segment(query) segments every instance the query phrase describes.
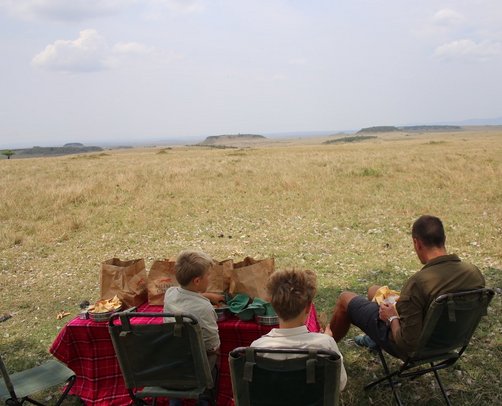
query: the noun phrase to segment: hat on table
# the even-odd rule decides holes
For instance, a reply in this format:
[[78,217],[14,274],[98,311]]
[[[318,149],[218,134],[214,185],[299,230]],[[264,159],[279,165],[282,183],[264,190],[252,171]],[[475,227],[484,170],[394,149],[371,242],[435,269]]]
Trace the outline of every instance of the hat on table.
[[240,294],[237,294],[231,299],[227,302],[229,309],[232,313],[237,314],[245,308],[248,304],[250,300],[250,297],[246,294],[242,293],[238,293]]
[[252,309],[255,315],[263,315],[267,312],[266,311],[265,305],[268,304],[268,303],[261,299],[257,297],[253,300],[253,301],[248,307],[248,309]]
[[265,311],[265,315],[268,316],[277,316],[277,315],[271,304],[272,303],[265,303],[264,305]]
[[249,321],[253,319],[254,317],[254,310],[248,307],[239,312],[237,315],[241,321]]

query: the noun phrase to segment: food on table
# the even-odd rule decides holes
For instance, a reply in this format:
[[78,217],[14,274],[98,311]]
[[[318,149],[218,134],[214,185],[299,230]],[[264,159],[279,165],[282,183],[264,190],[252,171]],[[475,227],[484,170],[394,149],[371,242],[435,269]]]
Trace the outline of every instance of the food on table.
[[111,312],[119,310],[122,306],[122,302],[121,301],[116,294],[112,299],[105,299],[97,301],[94,305],[91,305],[87,310],[91,313],[98,313]]
[[217,309],[220,308],[228,308],[227,304],[224,302],[220,302],[216,304],[213,304],[213,308]]

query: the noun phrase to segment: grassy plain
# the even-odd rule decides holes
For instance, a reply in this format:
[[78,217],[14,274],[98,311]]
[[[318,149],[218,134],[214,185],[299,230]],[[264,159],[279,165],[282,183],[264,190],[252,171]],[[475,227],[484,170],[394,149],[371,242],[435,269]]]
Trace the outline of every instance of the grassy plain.
[[[412,222],[421,214],[432,213],[444,219],[448,249],[480,267],[491,287],[502,288],[502,130],[472,130],[454,133],[384,135],[361,143],[323,145],[319,139],[272,143],[241,149],[212,149],[200,147],[145,148],[65,157],[0,160],[0,280],[1,292],[0,313],[13,312],[14,317],[0,326],[1,350],[10,369],[22,369],[48,357],[47,349],[67,319],[56,321],[56,314],[63,309],[77,315],[79,301],[98,299],[100,262],[113,257],[124,259],[145,258],[148,268],[155,259],[174,256],[183,248],[200,248],[218,259],[233,258],[240,261],[246,254],[256,258],[275,257],[277,268],[294,267],[316,270],[319,288],[316,304],[318,310],[329,313],[340,291],[349,289],[363,294],[371,283],[389,284],[396,289],[421,266],[414,253],[409,234]],[[442,373],[454,404],[502,404],[502,367],[502,343],[501,296],[497,294],[464,359],[453,369]],[[349,385],[342,395],[342,405],[391,405],[391,395],[387,390],[364,392],[361,388],[380,371],[373,355],[355,347],[351,338],[360,332],[354,327],[340,344],[349,376]],[[440,393],[431,389],[432,378],[420,378],[402,387],[405,403],[441,405]]]

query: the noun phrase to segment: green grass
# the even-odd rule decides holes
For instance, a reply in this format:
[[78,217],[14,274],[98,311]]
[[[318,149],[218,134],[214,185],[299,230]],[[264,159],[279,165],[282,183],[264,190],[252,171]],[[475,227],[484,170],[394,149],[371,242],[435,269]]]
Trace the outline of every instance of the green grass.
[[[1,325],[1,349],[10,370],[19,370],[48,357],[47,349],[67,320],[55,320],[60,309],[76,315],[81,300],[98,300],[100,262],[113,257],[124,259],[144,258],[148,269],[155,259],[174,256],[184,248],[203,249],[218,260],[275,257],[277,268],[293,267],[313,269],[317,273],[319,289],[315,306],[328,316],[340,291],[349,290],[364,293],[369,285],[380,282],[398,290],[406,279],[420,268],[408,234],[412,223],[421,214],[430,213],[441,217],[445,223],[448,249],[480,267],[490,287],[502,288],[502,132],[493,130],[480,133],[464,131],[460,140],[455,133],[413,136],[326,146],[319,142],[257,146],[243,150],[186,147],[117,150],[104,154],[0,161],[2,184],[0,191],[0,283],[2,294],[0,313],[12,312],[15,316]],[[501,306],[500,293],[493,300],[488,317],[483,320],[464,359],[451,371],[441,372],[455,405],[501,404]],[[355,347],[351,340],[359,331],[354,327],[340,344],[350,381],[342,396],[343,405],[390,405],[391,393],[382,389],[365,394],[362,388],[378,371],[374,355]],[[438,391],[431,389],[430,378],[422,378],[401,387],[406,404],[441,404]]]

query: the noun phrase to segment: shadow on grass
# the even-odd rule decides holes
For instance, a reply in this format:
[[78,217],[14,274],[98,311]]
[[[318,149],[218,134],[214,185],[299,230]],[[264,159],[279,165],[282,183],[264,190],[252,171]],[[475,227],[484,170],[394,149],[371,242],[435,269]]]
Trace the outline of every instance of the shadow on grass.
[[[49,352],[41,350],[34,339],[21,338],[17,338],[8,342],[8,344],[2,343],[1,354],[9,374],[25,370],[41,364],[50,357]],[[55,404],[60,395],[60,390],[62,386],[55,386],[47,390],[33,394],[32,398],[44,404],[51,405]],[[61,405],[64,406],[80,406],[85,403],[77,396],[69,395]]]
[[2,358],[7,367],[7,368],[10,373],[30,368],[39,364],[50,357],[47,351],[43,351],[34,339],[28,339],[24,337],[2,342],[1,350]]
[[386,285],[393,289],[400,290],[408,276],[394,270],[389,267],[384,269],[374,269],[362,272],[358,272],[349,286],[338,286],[333,276],[333,284],[329,284],[318,288],[315,303],[317,310],[321,313],[331,314],[333,308],[339,295],[344,291],[350,291],[366,297],[368,288],[373,285]]
[[[477,329],[466,352],[455,366],[439,372],[453,405],[462,405],[485,404],[489,405],[502,404],[502,393],[499,388],[502,382],[498,360],[502,358],[502,342],[499,335],[502,330],[502,320],[498,315],[502,310],[502,270],[494,268],[481,269],[486,278],[486,285],[495,288],[497,293],[490,306],[488,316],[483,319]],[[345,406],[354,405],[389,405],[394,403],[390,388],[383,386],[364,391],[364,386],[384,374],[377,355],[355,345],[353,337],[362,333],[357,327],[352,326],[347,335],[338,345],[344,357],[344,363],[348,376],[348,385],[341,395],[341,404]],[[331,286],[321,287],[318,291],[315,302],[319,315],[323,314],[329,319],[337,299],[341,292],[347,290],[363,295],[371,284],[388,285],[392,288],[399,289],[408,277],[391,269],[374,269],[358,275],[351,285],[346,287]],[[400,394],[404,404],[423,405],[432,406],[445,404],[442,396],[432,375],[426,375],[414,380],[406,380],[399,386]],[[388,355],[387,360],[394,368],[400,362]]]

